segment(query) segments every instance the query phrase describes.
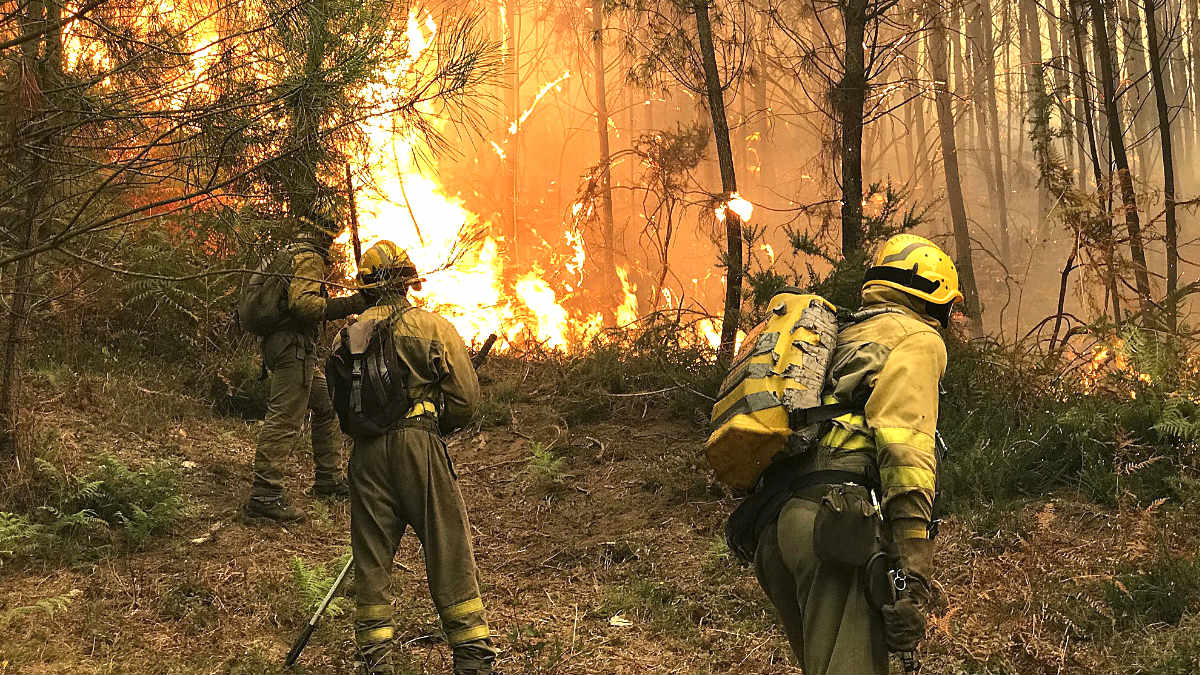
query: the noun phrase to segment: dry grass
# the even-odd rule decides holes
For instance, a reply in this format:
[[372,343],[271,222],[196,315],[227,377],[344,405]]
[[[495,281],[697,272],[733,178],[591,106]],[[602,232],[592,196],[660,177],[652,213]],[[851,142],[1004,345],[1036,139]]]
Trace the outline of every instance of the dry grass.
[[[485,599],[505,672],[795,672],[771,612],[749,570],[731,561],[720,542],[723,520],[734,501],[708,482],[698,451],[705,429],[671,414],[654,398],[620,407],[623,417],[568,424],[570,401],[558,397],[552,381],[516,362],[489,364],[492,419],[450,440],[473,525]],[[295,557],[311,565],[330,563],[346,551],[348,518],[345,503],[313,502],[302,495],[311,466],[297,451],[288,480],[292,496],[311,513],[306,523],[287,528],[244,525],[236,515],[248,489],[255,425],[192,411],[177,415],[153,413],[169,423],[154,428],[138,413],[98,400],[46,403],[41,424],[60,430],[56,453],[66,466],[103,451],[126,460],[167,459],[181,467],[188,508],[171,533],[153,539],[138,552],[118,551],[89,562],[18,561],[0,566],[0,608],[29,607],[49,598],[67,597],[65,608],[21,612],[0,620],[0,672],[276,672],[307,611],[292,572]],[[938,558],[946,608],[936,617],[926,656],[927,672],[1109,672],[1179,668],[1199,648],[1185,636],[1195,617],[1185,617],[1182,627],[1151,625],[1116,628],[1104,592],[1116,569],[1153,561],[1161,538],[1173,552],[1193,551],[1200,534],[1189,516],[1168,504],[1152,509],[1105,509],[1059,496],[996,508],[979,507],[948,522]],[[447,672],[450,663],[424,583],[423,566],[415,537],[401,545],[394,582],[402,666],[414,672]],[[326,619],[301,659],[301,672],[349,671],[353,650],[349,616]],[[535,447],[561,458],[557,480],[548,481],[529,465]],[[145,396],[118,382],[109,393],[146,406],[171,404],[169,398]]]

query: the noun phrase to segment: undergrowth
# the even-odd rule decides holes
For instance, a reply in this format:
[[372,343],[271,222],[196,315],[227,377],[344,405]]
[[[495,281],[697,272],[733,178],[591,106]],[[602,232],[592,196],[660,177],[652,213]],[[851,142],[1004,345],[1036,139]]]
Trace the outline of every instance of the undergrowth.
[[71,472],[40,458],[35,459],[36,484],[31,493],[39,496],[23,513],[0,512],[0,560],[30,557],[47,559],[95,556],[117,545],[135,549],[143,547],[153,536],[167,532],[184,512],[185,503],[180,491],[179,475],[171,465],[163,461],[151,462],[141,467],[131,468],[115,457],[103,455],[81,475]]
[[1198,385],[1182,357],[1139,331],[1127,331],[1122,338],[1111,338],[1113,355],[1101,360],[1101,346],[1085,352],[1082,366],[1070,367],[1060,356],[1042,357],[989,341],[948,342],[949,358],[938,422],[951,448],[942,468],[942,491],[947,509],[1042,493],[1066,487],[1099,504],[1114,505],[1125,498],[1143,504],[1162,497],[1183,504],[1198,499],[1195,480],[1200,473]]

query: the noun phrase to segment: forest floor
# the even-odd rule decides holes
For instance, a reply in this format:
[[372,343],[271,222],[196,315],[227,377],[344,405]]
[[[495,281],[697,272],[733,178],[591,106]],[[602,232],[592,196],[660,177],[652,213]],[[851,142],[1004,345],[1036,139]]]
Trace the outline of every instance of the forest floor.
[[[798,672],[751,570],[732,559],[722,541],[723,521],[736,502],[710,481],[699,453],[706,429],[701,419],[666,419],[653,396],[623,398],[617,418],[594,412],[582,421],[535,367],[498,358],[486,370],[484,417],[448,442],[472,520],[483,593],[503,672]],[[293,500],[310,514],[305,522],[285,527],[244,523],[238,512],[247,495],[257,423],[213,415],[204,401],[157,388],[128,375],[87,376],[50,371],[36,375],[29,395],[47,457],[71,471],[106,453],[134,466],[157,458],[177,468],[186,509],[167,531],[132,547],[0,562],[0,672],[281,672],[285,653],[348,549],[348,506],[306,497],[312,463],[301,450],[294,453],[287,485]],[[1195,517],[1164,503],[1151,509],[1099,507],[1063,493],[999,506],[980,505],[946,520],[937,557],[943,602],[925,649],[926,672],[1185,672],[1200,652],[1200,627],[1193,616],[1155,624],[1125,625],[1113,587],[1129,593],[1116,573],[1131,563],[1154,566],[1158,547],[1195,551],[1200,533]],[[419,544],[410,534],[401,545],[394,580],[400,666],[410,672],[448,672],[450,662],[427,591]],[[349,672],[353,665],[351,603],[341,600],[313,637],[295,672]]]

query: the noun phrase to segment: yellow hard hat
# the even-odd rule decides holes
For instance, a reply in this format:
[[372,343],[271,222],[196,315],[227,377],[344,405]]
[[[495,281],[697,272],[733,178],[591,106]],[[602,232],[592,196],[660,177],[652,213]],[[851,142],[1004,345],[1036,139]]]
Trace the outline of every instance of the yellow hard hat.
[[417,278],[417,270],[407,252],[389,240],[380,240],[363,253],[358,268],[358,288],[376,288],[412,286],[420,290],[421,280]]
[[877,254],[873,266],[866,272],[863,289],[876,285],[890,287],[937,305],[946,305],[963,300],[957,270],[950,257],[938,246],[928,239],[912,234],[900,234],[892,237],[883,245]]

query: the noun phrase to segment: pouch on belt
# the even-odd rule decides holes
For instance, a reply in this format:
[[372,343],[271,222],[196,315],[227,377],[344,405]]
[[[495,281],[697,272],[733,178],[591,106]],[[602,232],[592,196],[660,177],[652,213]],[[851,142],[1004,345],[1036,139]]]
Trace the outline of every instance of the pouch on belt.
[[814,525],[813,542],[816,554],[824,562],[835,563],[857,568],[864,567],[874,554],[882,549],[878,519],[867,488],[852,484],[831,485],[821,498]]

